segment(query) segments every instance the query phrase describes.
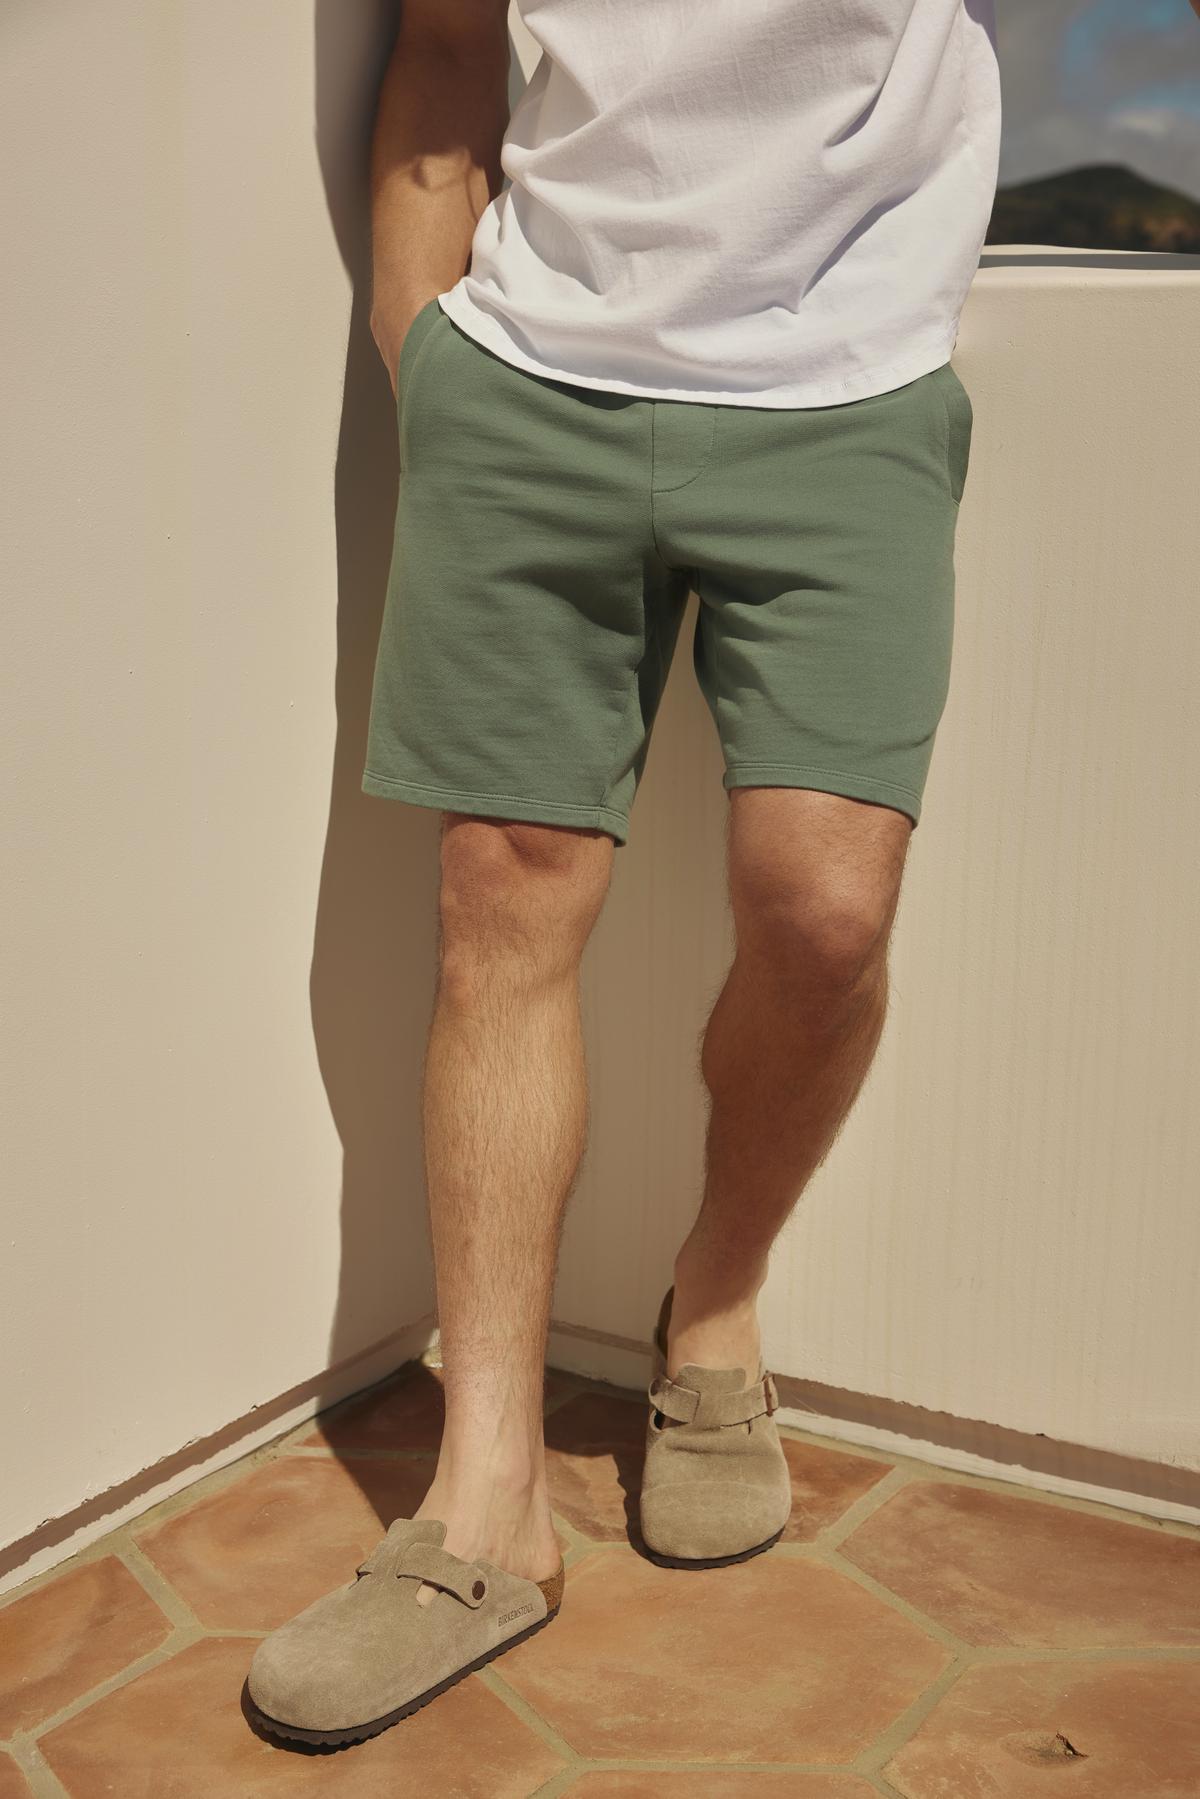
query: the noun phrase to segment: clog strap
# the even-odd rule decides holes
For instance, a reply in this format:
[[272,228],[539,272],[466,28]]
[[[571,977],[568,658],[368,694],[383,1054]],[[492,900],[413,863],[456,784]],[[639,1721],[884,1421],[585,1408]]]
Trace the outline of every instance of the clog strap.
[[476,1609],[486,1597],[489,1583],[484,1569],[444,1550],[439,1544],[445,1527],[432,1521],[396,1520],[383,1539],[358,1568],[358,1575],[375,1574],[426,1582],[452,1594],[471,1609]]
[[488,1587],[487,1577],[477,1564],[465,1561],[430,1543],[414,1542],[405,1547],[395,1569],[397,1578],[411,1578],[428,1583],[452,1594],[471,1609],[476,1609],[486,1598]]
[[742,1424],[764,1415],[769,1416],[778,1408],[777,1390],[771,1373],[766,1373],[762,1380],[740,1391],[719,1393],[703,1393],[680,1384],[664,1374],[657,1375],[648,1389],[648,1398],[656,1409],[675,1422],[695,1425],[702,1428]]

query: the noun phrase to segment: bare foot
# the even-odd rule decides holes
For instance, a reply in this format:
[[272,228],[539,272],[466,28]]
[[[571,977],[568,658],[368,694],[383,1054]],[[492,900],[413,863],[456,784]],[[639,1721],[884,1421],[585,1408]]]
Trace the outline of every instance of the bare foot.
[[683,1251],[676,1262],[674,1291],[668,1323],[668,1374],[673,1379],[687,1363],[711,1369],[744,1369],[747,1385],[756,1380],[761,1358],[761,1337],[757,1314],[757,1299],[764,1277],[755,1278],[744,1292],[736,1296],[717,1289],[700,1274],[692,1274]]
[[[446,1524],[445,1551],[468,1561],[485,1560],[519,1577],[540,1581],[555,1575],[563,1559],[551,1516],[544,1475],[532,1482],[508,1482],[478,1473],[450,1478],[439,1471],[415,1515],[418,1519],[436,1519]],[[428,1604],[437,1590],[426,1584],[419,1591],[420,1602]]]
[[743,1369],[748,1385],[757,1377],[761,1356],[761,1337],[755,1309],[751,1307],[741,1312],[731,1312],[676,1326],[672,1324],[668,1331],[668,1373],[673,1379],[687,1363],[713,1369]]

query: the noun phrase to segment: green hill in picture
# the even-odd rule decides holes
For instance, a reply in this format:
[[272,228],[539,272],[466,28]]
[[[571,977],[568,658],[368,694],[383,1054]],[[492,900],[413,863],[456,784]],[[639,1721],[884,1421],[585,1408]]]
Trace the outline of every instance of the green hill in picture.
[[986,241],[990,243],[1043,244],[1091,249],[1145,250],[1200,254],[1200,203],[1182,193],[1147,180],[1122,165],[1098,165],[1075,168],[997,190]]

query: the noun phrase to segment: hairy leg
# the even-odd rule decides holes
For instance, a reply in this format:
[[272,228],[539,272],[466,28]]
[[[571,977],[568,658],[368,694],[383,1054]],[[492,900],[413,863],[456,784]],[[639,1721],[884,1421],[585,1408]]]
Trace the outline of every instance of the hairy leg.
[[579,959],[603,901],[611,874],[613,840],[603,832],[483,820],[450,813],[443,828],[438,995],[427,1055],[423,1096],[425,1150],[445,1386],[446,1422],[434,1481],[417,1515],[447,1522],[446,1549],[469,1559],[483,1556],[513,1573],[541,1580],[554,1572],[560,1558],[546,1495],[542,1432],[544,1354],[562,1214],[578,1171],[586,1135],[587,1097],[578,985]]
[[730,793],[729,885],[736,932],[736,957],[702,1036],[701,1069],[710,1100],[705,1187],[699,1214],[677,1257],[669,1346],[671,1373],[690,1361],[706,1367],[745,1367],[752,1380],[760,1354],[756,1304],[773,1242],[809,1180],[830,1150],[868,1071],[882,1032],[888,997],[887,952],[912,825],[899,810],[803,788],[739,788]]

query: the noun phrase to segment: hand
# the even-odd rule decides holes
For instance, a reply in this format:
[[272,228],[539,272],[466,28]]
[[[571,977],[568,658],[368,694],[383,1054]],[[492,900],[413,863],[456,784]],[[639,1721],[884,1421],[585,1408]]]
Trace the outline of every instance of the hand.
[[372,312],[371,327],[373,338],[388,371],[394,399],[397,398],[397,372],[404,341],[415,318],[427,302],[428,296],[414,301],[410,298],[402,302],[398,301],[385,308],[379,306]]

